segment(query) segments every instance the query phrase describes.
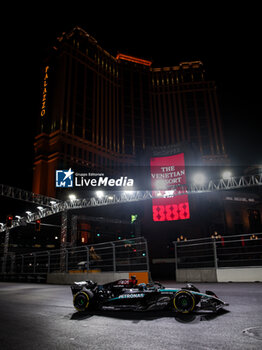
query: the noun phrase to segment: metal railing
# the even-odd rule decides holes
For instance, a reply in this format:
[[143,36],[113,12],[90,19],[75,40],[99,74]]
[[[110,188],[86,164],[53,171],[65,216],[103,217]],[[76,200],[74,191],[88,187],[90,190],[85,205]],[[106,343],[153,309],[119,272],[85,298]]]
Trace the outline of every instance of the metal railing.
[[[23,254],[15,254],[9,251],[5,265],[3,257],[1,257],[1,270],[2,274],[44,274],[56,272],[74,273],[75,272],[84,272],[92,270],[105,272],[149,271],[148,249],[146,240],[143,237],[133,238],[91,245],[85,245],[77,247],[66,248],[58,250],[43,251]],[[3,265],[5,269],[3,272]]]
[[248,234],[225,236],[221,236],[219,235],[214,238],[207,238],[190,240],[186,241],[174,242],[175,247],[176,265],[176,269],[193,268],[206,268],[215,267],[213,268],[227,267],[262,266],[262,233]]

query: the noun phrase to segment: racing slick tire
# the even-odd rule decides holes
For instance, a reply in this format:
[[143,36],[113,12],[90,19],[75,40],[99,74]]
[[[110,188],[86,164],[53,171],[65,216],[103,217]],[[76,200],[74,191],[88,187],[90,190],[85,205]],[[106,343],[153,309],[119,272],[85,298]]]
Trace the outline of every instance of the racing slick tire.
[[[189,283],[185,286],[187,287],[182,288],[182,290],[193,291],[199,293],[200,293],[200,290],[193,285]],[[194,295],[196,305],[200,302],[201,298],[199,295],[195,295],[194,293],[193,297]]]
[[93,296],[92,293],[91,293],[87,291],[80,291],[74,295],[73,304],[76,310],[79,311],[84,311],[89,308],[90,302]]
[[175,311],[182,313],[188,313],[192,312],[195,309],[196,303],[194,296],[190,292],[185,290],[180,290],[182,291],[177,292],[174,297],[173,302],[174,307]]

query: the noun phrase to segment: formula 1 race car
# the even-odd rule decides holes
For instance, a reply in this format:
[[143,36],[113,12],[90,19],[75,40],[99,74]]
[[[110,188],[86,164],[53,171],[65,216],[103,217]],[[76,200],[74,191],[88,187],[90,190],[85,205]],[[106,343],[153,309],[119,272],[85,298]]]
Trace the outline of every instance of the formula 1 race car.
[[214,292],[208,291],[201,293],[193,284],[188,284],[183,288],[166,288],[158,282],[147,284],[142,283],[137,285],[134,276],[130,280],[126,279],[119,280],[102,285],[98,285],[91,281],[75,282],[71,287],[73,298],[73,302],[74,306],[77,311],[94,310],[131,310],[136,311],[159,310],[173,310],[180,313],[189,313],[195,310],[208,310],[215,312],[227,305],[229,305],[217,297]]

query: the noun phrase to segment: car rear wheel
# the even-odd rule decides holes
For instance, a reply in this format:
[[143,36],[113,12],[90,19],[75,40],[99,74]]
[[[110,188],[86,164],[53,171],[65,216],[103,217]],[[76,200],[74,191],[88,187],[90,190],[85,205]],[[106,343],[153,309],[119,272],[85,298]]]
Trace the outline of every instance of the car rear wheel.
[[74,306],[77,311],[85,311],[88,307],[90,303],[90,297],[88,293],[83,291],[81,291],[76,294],[75,294],[73,302]]
[[177,312],[185,313],[189,313],[193,311],[195,307],[196,304],[194,296],[189,292],[184,290],[180,290],[182,291],[177,292],[174,297],[173,302],[174,307]]

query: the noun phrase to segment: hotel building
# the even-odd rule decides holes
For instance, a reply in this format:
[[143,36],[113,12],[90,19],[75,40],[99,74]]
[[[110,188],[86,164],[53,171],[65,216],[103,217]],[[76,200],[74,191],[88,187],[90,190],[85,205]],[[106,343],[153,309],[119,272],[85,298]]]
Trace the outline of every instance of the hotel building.
[[49,55],[43,63],[43,77],[41,83],[41,103],[39,115],[38,130],[34,145],[35,151],[33,185],[33,192],[56,197],[55,180],[55,170],[72,168],[77,169],[113,169],[118,166],[136,165],[138,157],[146,153],[149,149],[187,143],[194,146],[205,164],[212,163],[221,164],[227,161],[215,83],[205,79],[205,71],[201,61],[183,62],[175,66],[155,68],[152,61],[119,53],[115,57],[101,47],[96,40],[81,28],[77,27],[70,32],[62,34],[57,40]]

